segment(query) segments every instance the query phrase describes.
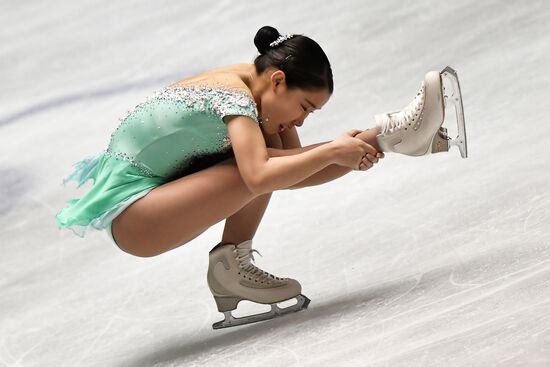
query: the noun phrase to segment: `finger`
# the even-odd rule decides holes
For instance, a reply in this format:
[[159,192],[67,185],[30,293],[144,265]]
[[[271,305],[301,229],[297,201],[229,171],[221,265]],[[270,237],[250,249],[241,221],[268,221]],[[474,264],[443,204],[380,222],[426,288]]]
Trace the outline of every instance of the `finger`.
[[353,130],[348,131],[348,134],[353,137],[354,137],[358,134],[362,132],[362,131],[357,129],[353,129]]
[[378,153],[376,149],[371,145],[363,142],[363,147],[365,151],[365,153],[369,153],[374,156]]
[[379,162],[378,161],[378,158],[374,156],[369,153],[367,153],[366,158],[367,159],[372,162],[375,163]]
[[379,158],[384,158],[385,156],[383,152],[378,152],[376,156]]
[[360,170],[365,171],[369,169],[370,167],[366,164],[368,163],[362,162],[359,167],[360,167]]
[[372,163],[369,167],[369,165],[364,165],[363,167],[363,171],[365,171],[371,168],[372,168]]

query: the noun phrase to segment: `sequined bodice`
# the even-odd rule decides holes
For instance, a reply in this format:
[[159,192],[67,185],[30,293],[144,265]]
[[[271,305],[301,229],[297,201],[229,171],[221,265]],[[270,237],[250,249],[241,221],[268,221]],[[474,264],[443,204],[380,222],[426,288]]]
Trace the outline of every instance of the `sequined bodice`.
[[106,153],[129,162],[147,176],[176,177],[189,163],[194,157],[231,151],[231,145],[223,117],[229,115],[244,115],[258,121],[258,111],[254,99],[240,88],[189,85],[178,87],[166,87],[156,92],[128,112],[112,135]]

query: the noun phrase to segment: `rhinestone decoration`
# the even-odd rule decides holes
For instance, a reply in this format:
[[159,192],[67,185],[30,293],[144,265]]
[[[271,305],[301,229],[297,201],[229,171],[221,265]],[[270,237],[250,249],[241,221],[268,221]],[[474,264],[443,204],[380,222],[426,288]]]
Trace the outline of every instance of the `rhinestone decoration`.
[[274,41],[270,43],[270,47],[274,47],[277,46],[286,40],[293,38],[293,37],[297,35],[293,34],[288,34],[284,36],[282,35],[281,35]]
[[[123,122],[134,112],[147,104],[159,99],[164,99],[184,102],[187,107],[196,110],[200,109],[212,112],[222,117],[231,112],[232,104],[247,108],[254,108],[254,114],[248,116],[258,121],[258,113],[255,101],[247,94],[240,89],[232,88],[211,87],[201,86],[186,86],[184,87],[166,87],[160,90],[156,91],[151,95],[147,97],[145,101],[137,105],[132,109],[127,111],[125,117],[118,119]],[[210,109],[208,106],[208,101],[212,98],[212,103]]]
[[104,151],[105,155],[123,160],[129,163],[141,173],[145,176],[149,177],[153,177],[158,176],[147,167],[127,154],[121,152],[113,151],[108,149]]
[[[153,177],[159,175],[135,158],[135,155],[115,148],[117,146],[125,146],[124,142],[130,140],[136,140],[136,136],[124,136],[137,127],[144,123],[144,128],[151,128],[151,124],[156,120],[140,119],[136,116],[145,115],[156,119],[158,125],[158,115],[154,116],[154,103],[165,102],[166,111],[184,118],[183,113],[187,111],[194,111],[219,117],[219,125],[211,127],[211,136],[196,136],[190,135],[188,140],[182,144],[181,155],[174,156],[165,151],[166,157],[167,176],[174,176],[190,167],[195,162],[204,162],[210,159],[215,162],[216,157],[225,157],[232,152],[231,142],[222,117],[229,115],[245,115],[258,122],[258,112],[256,104],[253,98],[241,89],[226,87],[198,86],[180,86],[178,87],[165,87],[155,92],[133,108],[127,111],[124,117],[120,118],[121,123],[111,135],[111,140],[105,154],[123,160],[129,163],[145,176]],[[182,130],[188,126],[183,123]],[[160,130],[161,126],[154,125],[153,130],[156,126]],[[130,128],[127,133],[126,128]],[[128,125],[131,121],[132,125]]]

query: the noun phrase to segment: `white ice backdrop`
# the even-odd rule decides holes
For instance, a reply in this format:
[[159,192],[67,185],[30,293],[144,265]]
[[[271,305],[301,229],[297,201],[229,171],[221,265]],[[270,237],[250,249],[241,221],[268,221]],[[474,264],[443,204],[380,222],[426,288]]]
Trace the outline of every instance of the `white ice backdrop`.
[[[15,1],[1,0],[0,9],[0,366],[550,366],[550,120],[548,116],[550,104],[550,3],[543,1],[415,1],[348,1],[330,2],[308,1]],[[138,258],[119,251],[102,231],[83,239],[56,228],[54,215],[69,199],[79,197],[90,187],[60,186],[73,162],[105,148],[120,116],[156,89],[200,71],[231,63],[252,62],[256,54],[252,38],[262,25],[273,25],[283,33],[304,33],[320,43],[332,62],[336,92],[323,110],[310,117],[299,131],[303,146],[334,138],[348,129],[371,127],[373,114],[400,109],[413,98],[425,72],[450,65],[458,71],[464,97],[470,157],[463,161],[454,147],[450,153],[418,158],[390,155],[369,172],[355,172],[324,185],[293,191],[275,192],[254,241],[258,265],[269,272],[298,279],[311,302],[309,309],[277,320],[213,331],[210,324],[221,319],[205,281],[209,249],[221,239],[223,221],[182,247],[154,258]]]

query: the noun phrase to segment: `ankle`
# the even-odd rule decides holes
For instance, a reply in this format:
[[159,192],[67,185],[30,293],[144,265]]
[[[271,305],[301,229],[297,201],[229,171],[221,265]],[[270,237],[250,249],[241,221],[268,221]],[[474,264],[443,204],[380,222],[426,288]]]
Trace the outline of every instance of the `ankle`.
[[209,251],[209,254],[213,252],[217,249],[225,245],[229,245],[230,244],[234,245],[234,243],[226,241],[223,241],[219,243]]
[[380,128],[375,126],[374,127],[367,129],[360,133],[355,136],[356,137],[362,140],[368,144],[374,147],[377,151],[382,152],[382,150],[378,144],[377,137],[380,133]]

